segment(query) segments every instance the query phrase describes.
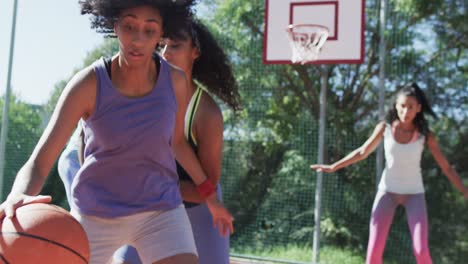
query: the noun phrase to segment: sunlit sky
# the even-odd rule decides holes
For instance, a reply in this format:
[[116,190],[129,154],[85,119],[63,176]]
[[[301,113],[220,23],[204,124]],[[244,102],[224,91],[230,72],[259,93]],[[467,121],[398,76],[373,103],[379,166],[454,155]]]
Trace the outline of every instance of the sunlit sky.
[[[26,102],[37,104],[46,103],[54,87],[55,83],[70,76],[75,68],[80,67],[84,58],[88,52],[102,43],[104,37],[90,29],[89,17],[80,15],[78,0],[18,0],[16,31],[11,84],[12,92]],[[0,95],[4,94],[6,89],[12,22],[13,6],[14,0],[1,0],[0,5]]]

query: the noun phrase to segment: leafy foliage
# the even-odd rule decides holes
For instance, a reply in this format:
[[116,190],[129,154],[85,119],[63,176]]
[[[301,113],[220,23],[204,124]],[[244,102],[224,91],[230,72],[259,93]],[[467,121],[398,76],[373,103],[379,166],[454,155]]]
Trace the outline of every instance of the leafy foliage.
[[[4,175],[3,198],[6,198],[11,188],[14,179],[21,166],[26,162],[42,132],[43,126],[43,117],[42,107],[35,105],[29,105],[18,100],[16,96],[11,96],[10,98],[9,111],[8,132],[5,150],[5,162]],[[3,109],[4,99],[3,97],[0,102],[1,109]]]

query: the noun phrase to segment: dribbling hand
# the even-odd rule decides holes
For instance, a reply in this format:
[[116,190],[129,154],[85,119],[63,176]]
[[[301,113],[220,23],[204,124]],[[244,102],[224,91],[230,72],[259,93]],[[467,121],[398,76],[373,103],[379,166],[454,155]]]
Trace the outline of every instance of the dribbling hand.
[[45,195],[32,196],[23,194],[10,194],[7,198],[0,206],[0,219],[4,219],[2,218],[6,216],[6,217],[11,218],[15,216],[15,213],[16,209],[22,206],[33,203],[50,203],[52,199],[51,196]]
[[217,198],[215,193],[207,199],[207,205],[212,215],[213,219],[214,227],[218,228],[221,235],[226,236],[234,232],[233,223],[234,218],[228,210],[223,206],[221,202]]

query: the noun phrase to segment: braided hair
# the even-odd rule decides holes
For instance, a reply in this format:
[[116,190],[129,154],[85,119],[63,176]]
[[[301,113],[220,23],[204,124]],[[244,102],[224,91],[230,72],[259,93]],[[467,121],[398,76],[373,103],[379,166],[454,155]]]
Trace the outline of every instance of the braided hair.
[[404,86],[397,92],[394,103],[392,104],[392,108],[388,111],[385,119],[390,124],[397,120],[398,116],[396,108],[396,99],[401,95],[414,97],[421,106],[421,112],[417,113],[415,119],[412,121],[417,128],[420,133],[426,136],[430,132],[427,121],[424,114],[428,114],[436,118],[437,118],[436,114],[435,114],[430,105],[424,93],[419,86],[415,83],[411,83]]

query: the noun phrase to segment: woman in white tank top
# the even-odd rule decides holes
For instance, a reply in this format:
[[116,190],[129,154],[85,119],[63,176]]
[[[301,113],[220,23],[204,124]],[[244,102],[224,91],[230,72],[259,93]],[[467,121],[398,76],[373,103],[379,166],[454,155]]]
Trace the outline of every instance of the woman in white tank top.
[[311,165],[312,169],[329,173],[334,172],[364,159],[373,152],[383,139],[384,143],[386,164],[378,189],[371,214],[369,238],[366,261],[367,264],[381,264],[386,240],[397,206],[401,205],[405,207],[413,244],[413,251],[418,264],[432,264],[428,243],[428,226],[425,197],[420,164],[422,152],[426,143],[435,160],[449,180],[463,193],[464,197],[468,200],[468,188],[464,186],[460,177],[441,152],[434,134],[430,132],[424,114],[430,114],[435,118],[435,114],[428,103],[424,94],[417,84],[413,83],[402,88],[397,94],[395,101],[387,114],[386,121],[378,124],[369,138],[362,146],[352,152],[342,159],[330,165],[319,164]]

